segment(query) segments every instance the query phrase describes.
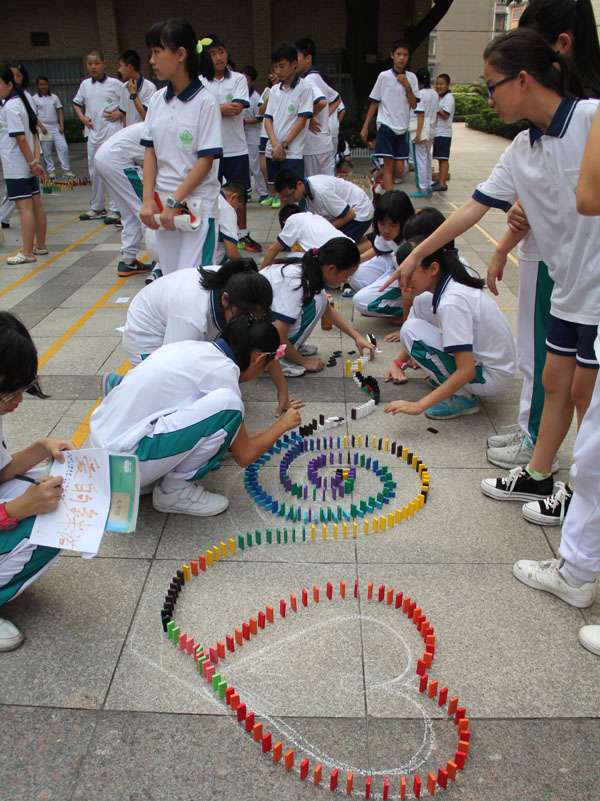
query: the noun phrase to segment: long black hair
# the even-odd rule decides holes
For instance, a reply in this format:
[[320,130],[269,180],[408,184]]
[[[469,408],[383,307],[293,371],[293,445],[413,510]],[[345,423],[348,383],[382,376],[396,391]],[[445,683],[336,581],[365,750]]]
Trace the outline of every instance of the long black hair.
[[[411,239],[418,236],[422,236],[427,237],[440,227],[445,220],[444,215],[436,207],[430,206],[422,209],[406,221],[403,230],[404,239]],[[455,246],[454,239],[444,245],[445,250],[455,250]]]
[[16,69],[20,72],[22,76],[22,80],[20,85],[24,90],[29,88],[30,80],[28,71],[22,62],[14,60],[9,62],[9,66]]
[[241,371],[246,370],[249,365],[252,352],[257,351],[272,354],[276,351],[280,344],[280,336],[278,330],[269,320],[256,318],[251,315],[242,313],[234,315],[222,331],[219,337],[225,340],[233,352],[236,361]]
[[[34,111],[28,101],[23,89],[23,85],[19,85],[15,80],[13,73],[8,62],[5,62],[0,69],[0,78],[6,83],[12,83],[12,89],[9,96],[18,96],[24,104],[27,113],[29,125],[29,129],[34,136],[36,134],[37,126],[37,119]],[[13,64],[16,66],[16,62]]]
[[38,358],[37,350],[27,329],[17,317],[6,311],[0,311],[0,396],[4,396],[23,388],[34,382],[32,386],[27,389],[28,393],[40,398],[48,397],[41,389],[37,380]]
[[388,218],[395,223],[400,224],[400,234],[402,234],[403,228],[406,222],[415,212],[412,202],[406,192],[399,190],[390,190],[378,195],[375,202],[373,223],[373,227],[376,233],[379,234],[378,224]]
[[214,67],[206,45],[199,54],[197,50],[198,39],[193,27],[187,20],[180,18],[173,18],[168,20],[155,23],[146,34],[146,43],[149,48],[155,47],[164,49],[166,48],[174,52],[181,46],[187,51],[186,69],[191,82],[201,74],[209,80],[214,79]]
[[484,49],[483,59],[503,75],[515,75],[524,70],[533,77],[543,86],[563,96],[570,92],[580,97],[585,95],[579,74],[571,69],[565,56],[551,47],[547,40],[531,28],[516,28],[492,40]]
[[[467,286],[479,289],[483,289],[485,283],[484,279],[475,276],[470,273],[459,259],[455,252],[444,248],[440,248],[421,260],[421,267],[426,268],[430,267],[432,263],[436,262],[440,265],[443,275],[449,275],[456,281]],[[407,258],[417,245],[421,244],[427,237],[423,235],[414,237],[403,242],[399,247],[397,253],[397,259],[399,265]]]
[[567,60],[572,61],[580,74],[585,91],[584,96],[596,98],[600,97],[600,46],[593,7],[590,0],[532,0],[524,10],[519,21],[519,28],[531,28],[541,34],[551,45],[555,45],[561,33],[571,33],[574,41],[571,51],[567,56]]
[[355,243],[347,237],[335,237],[320,247],[306,251],[301,260],[302,269],[300,285],[303,291],[302,306],[306,305],[320,292],[325,288],[322,267],[328,265],[333,265],[339,270],[345,270],[358,265],[360,260],[360,253]]
[[240,312],[250,313],[257,309],[262,309],[265,314],[269,312],[273,298],[272,286],[265,276],[260,274],[254,261],[248,257],[226,261],[218,270],[214,271],[199,267],[200,285],[207,290],[217,289],[221,294],[226,293],[228,301],[228,308],[234,307]]

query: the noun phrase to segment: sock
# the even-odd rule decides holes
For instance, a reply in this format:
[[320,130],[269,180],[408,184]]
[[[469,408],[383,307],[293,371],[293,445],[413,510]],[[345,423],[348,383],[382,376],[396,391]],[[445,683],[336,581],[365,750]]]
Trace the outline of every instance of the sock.
[[127,258],[123,257],[122,260],[123,263],[128,266],[132,266],[133,265],[135,261],[135,257],[131,257]]
[[596,578],[596,574],[576,567],[567,562],[563,558],[562,563],[559,567],[559,572],[568,585],[575,587],[580,587],[587,583],[593,582]]
[[242,239],[249,235],[249,230],[247,229],[238,229],[238,235],[239,239]]
[[534,470],[528,464],[525,469],[532,479],[536,481],[541,481],[549,477],[552,473],[541,473]]

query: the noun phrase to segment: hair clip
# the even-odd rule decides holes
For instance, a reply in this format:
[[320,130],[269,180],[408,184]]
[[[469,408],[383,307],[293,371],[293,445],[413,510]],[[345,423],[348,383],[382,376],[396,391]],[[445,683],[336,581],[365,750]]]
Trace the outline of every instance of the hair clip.
[[287,347],[286,343],[284,343],[279,346],[275,352],[274,360],[278,360],[281,358],[285,355],[286,347]]
[[313,256],[317,257],[319,252],[319,249],[316,247],[315,246],[312,250]]
[[205,38],[200,39],[197,43],[196,48],[196,52],[199,54],[203,53],[202,52],[204,47],[207,47],[212,44],[213,40],[210,38],[205,37]]
[[257,318],[254,315],[250,314],[248,316],[248,321],[247,323],[248,327],[251,327],[254,322],[255,322]]

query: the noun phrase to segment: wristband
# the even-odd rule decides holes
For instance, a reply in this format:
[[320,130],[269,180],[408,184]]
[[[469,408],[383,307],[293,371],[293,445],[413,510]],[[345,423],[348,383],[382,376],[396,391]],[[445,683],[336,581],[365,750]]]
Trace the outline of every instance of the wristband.
[[137,93],[130,93],[129,97],[131,101],[132,100],[133,100],[138,96]]
[[284,139],[280,143],[284,150],[287,150],[289,146],[288,142]]
[[394,359],[394,364],[404,371],[408,365],[408,362],[402,362],[398,359]]
[[10,517],[6,511],[5,507],[5,503],[0,505],[0,529],[5,530],[11,530],[15,528],[18,524],[18,520]]

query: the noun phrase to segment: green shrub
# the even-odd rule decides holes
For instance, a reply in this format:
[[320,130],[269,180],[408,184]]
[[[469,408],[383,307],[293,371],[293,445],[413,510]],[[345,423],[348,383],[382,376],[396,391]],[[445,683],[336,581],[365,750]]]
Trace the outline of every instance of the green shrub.
[[64,124],[64,132],[67,142],[81,142],[85,141],[83,135],[83,124],[77,119],[67,119]]
[[466,121],[467,127],[487,133],[498,135],[508,139],[513,139],[521,131],[528,127],[528,122],[525,120],[520,120],[514,123],[506,124],[499,116],[493,108],[484,108],[480,112],[473,114],[467,116]]

